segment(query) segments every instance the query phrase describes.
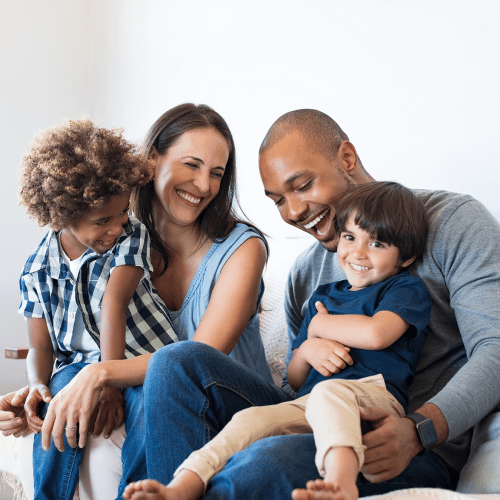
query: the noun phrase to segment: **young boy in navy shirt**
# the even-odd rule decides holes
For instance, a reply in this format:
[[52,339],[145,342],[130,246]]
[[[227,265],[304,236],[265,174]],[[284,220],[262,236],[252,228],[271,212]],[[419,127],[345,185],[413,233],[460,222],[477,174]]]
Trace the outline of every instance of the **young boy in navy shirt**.
[[[129,485],[124,494],[125,499],[159,498],[172,499],[195,499],[201,497],[210,479],[223,468],[230,456],[263,437],[293,433],[314,433],[317,451],[316,464],[323,480],[308,483],[307,489],[293,491],[292,499],[326,498],[354,500],[358,498],[356,479],[364,458],[359,407],[374,406],[404,417],[408,401],[408,388],[413,379],[425,340],[425,329],[430,318],[431,300],[422,279],[410,275],[406,269],[423,255],[428,228],[427,214],[423,205],[410,190],[396,183],[373,182],[356,186],[343,197],[337,206],[336,221],[339,238],[337,257],[347,280],[320,286],[312,296],[299,334],[293,344],[294,353],[288,368],[288,381],[297,394],[297,399],[278,405],[245,409],[234,416],[230,423],[211,441],[200,450],[192,453],[177,470],[169,487],[153,481],[144,481]],[[345,346],[348,350],[353,363],[342,369]]]
[[[38,434],[43,418],[53,396],[66,385],[89,363],[131,357],[153,352],[177,339],[166,308],[151,283],[152,268],[149,236],[144,225],[128,215],[130,194],[133,189],[148,182],[153,174],[148,161],[138,153],[136,147],[124,140],[120,131],[98,128],[89,120],[69,120],[63,125],[49,129],[37,135],[25,153],[21,162],[20,202],[40,225],[51,228],[33,254],[28,258],[20,279],[22,301],[19,312],[27,318],[30,348],[27,359],[29,394],[25,404],[28,426]],[[41,435],[35,435],[33,464],[36,499],[55,498],[66,491],[71,498],[78,479],[78,466],[83,450],[75,446],[78,440],[78,421],[66,421],[65,433],[67,441],[60,451],[53,445],[47,450],[42,449]],[[124,391],[126,407],[119,389],[108,387],[101,392],[106,414],[105,435],[120,426],[140,403],[141,394],[133,388]],[[132,457],[134,444],[125,441],[122,456]]]

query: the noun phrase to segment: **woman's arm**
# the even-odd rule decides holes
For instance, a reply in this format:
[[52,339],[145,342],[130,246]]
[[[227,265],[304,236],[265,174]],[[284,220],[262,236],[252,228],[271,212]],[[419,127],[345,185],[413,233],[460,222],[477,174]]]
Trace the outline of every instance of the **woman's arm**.
[[193,340],[207,344],[226,354],[230,353],[236,344],[252,316],[257,312],[257,303],[260,284],[267,254],[264,244],[260,238],[254,237],[244,242],[227,261],[222,269],[212,292],[208,306],[196,330]]
[[350,347],[371,350],[379,350],[390,346],[408,330],[409,324],[395,313],[388,311],[379,311],[373,317],[355,314],[343,315],[330,315],[324,305],[320,302],[315,303],[318,313],[311,320],[308,330],[308,338],[314,338],[331,339]]
[[107,361],[98,363],[92,363],[85,367],[52,399],[42,427],[42,445],[47,451],[50,446],[51,436],[58,450],[64,450],[63,434],[65,426],[74,427],[79,423],[79,438],[77,443],[75,432],[67,435],[68,444],[73,448],[77,446],[83,448],[86,442],[90,418],[98,403],[101,391],[108,386],[121,388],[142,385],[145,377],[149,358],[153,354],[146,354],[131,359]]

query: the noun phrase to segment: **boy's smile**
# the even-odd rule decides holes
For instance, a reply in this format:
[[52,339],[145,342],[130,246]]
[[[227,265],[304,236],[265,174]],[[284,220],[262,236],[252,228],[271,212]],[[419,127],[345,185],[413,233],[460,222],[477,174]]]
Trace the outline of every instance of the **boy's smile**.
[[130,192],[124,193],[126,194],[114,196],[104,207],[97,209],[78,219],[61,231],[60,239],[64,252],[69,256],[70,260],[74,260],[79,257],[89,248],[95,252],[101,254],[105,253],[114,245],[128,219]]
[[413,258],[403,263],[401,262],[399,249],[393,245],[378,240],[354,223],[356,214],[351,214],[344,230],[341,234],[337,249],[339,265],[346,275],[351,287],[351,291],[357,291],[385,280],[399,273],[402,267],[407,267],[413,262]]

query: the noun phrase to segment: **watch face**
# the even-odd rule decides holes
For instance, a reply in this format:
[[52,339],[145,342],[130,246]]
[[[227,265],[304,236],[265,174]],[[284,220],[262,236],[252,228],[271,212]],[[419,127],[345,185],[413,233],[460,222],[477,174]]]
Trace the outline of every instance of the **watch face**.
[[417,429],[421,442],[422,446],[426,449],[435,445],[438,440],[437,436],[432,420],[427,419],[416,425]]

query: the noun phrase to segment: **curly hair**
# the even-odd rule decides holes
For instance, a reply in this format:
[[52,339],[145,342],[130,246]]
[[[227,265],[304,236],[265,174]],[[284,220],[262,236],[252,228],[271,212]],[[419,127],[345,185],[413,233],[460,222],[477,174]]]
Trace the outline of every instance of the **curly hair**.
[[48,225],[56,231],[68,226],[81,217],[107,204],[112,197],[121,195],[149,182],[153,174],[152,164],[140,152],[138,147],[128,142],[123,138],[121,129],[110,130],[97,127],[88,119],[66,121],[61,125],[47,129],[37,134],[22,157],[19,199],[19,204],[27,207],[28,216],[38,221],[39,226]]

